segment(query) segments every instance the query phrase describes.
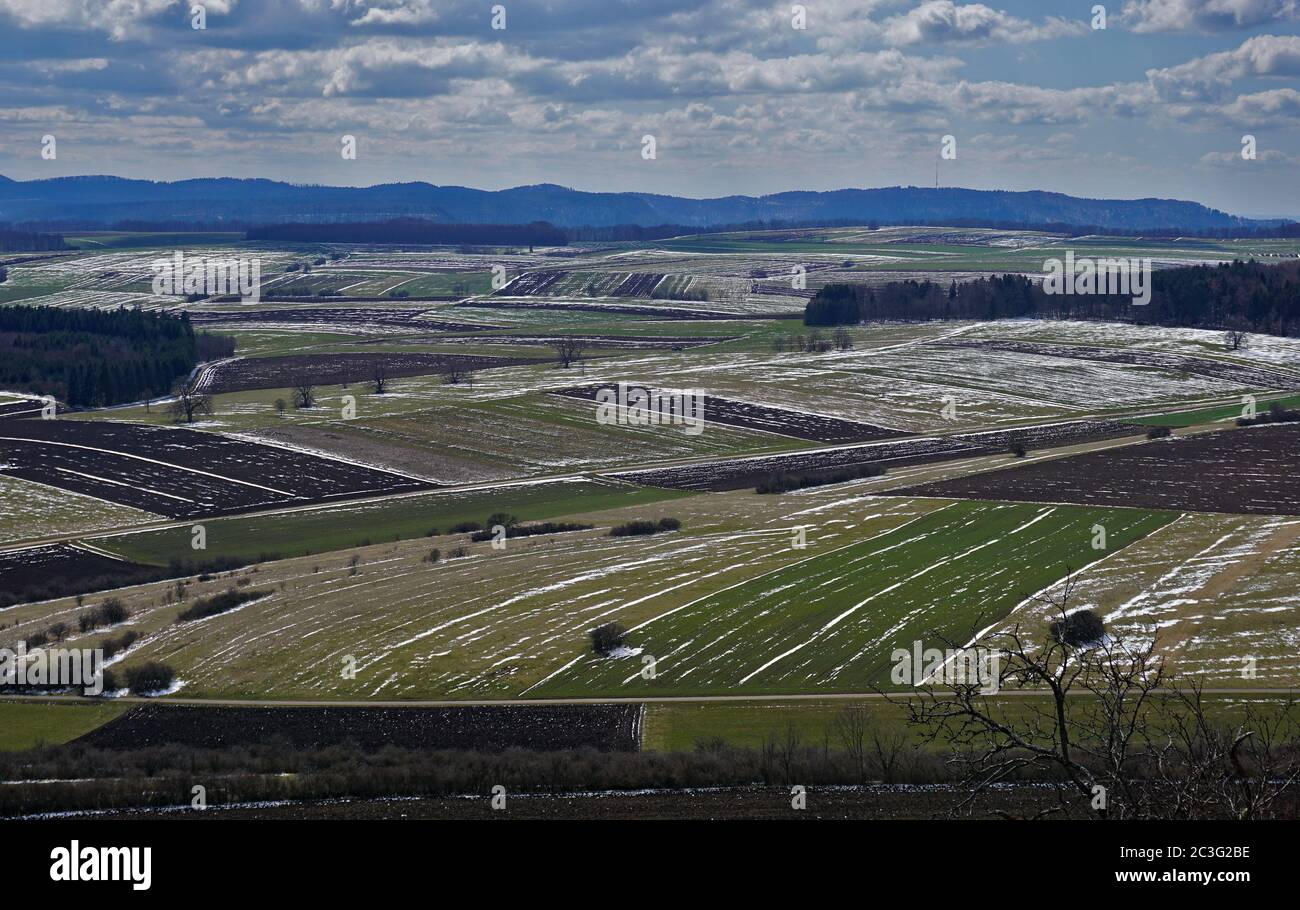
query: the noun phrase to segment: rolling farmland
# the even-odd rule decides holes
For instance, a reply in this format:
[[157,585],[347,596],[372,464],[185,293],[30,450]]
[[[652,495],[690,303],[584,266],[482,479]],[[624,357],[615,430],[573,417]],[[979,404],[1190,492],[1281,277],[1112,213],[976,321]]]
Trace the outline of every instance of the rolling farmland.
[[[4,293],[60,306],[138,305],[187,315],[194,328],[234,338],[235,353],[197,369],[194,390],[209,405],[191,425],[177,419],[171,396],[41,416],[43,401],[16,394],[0,403],[0,647],[43,637],[72,648],[113,648],[114,710],[10,711],[21,743],[79,737],[86,748],[262,748],[285,736],[310,751],[343,748],[347,737],[404,749],[674,751],[768,748],[779,736],[838,737],[845,705],[859,705],[926,756],[935,750],[873,698],[914,692],[893,680],[898,649],[986,643],[1013,628],[1046,645],[1053,616],[1041,600],[1071,589],[1070,610],[1097,614],[1113,647],[1153,647],[1175,673],[1253,699],[1300,684],[1296,506],[1290,467],[1296,423],[1234,427],[1245,402],[1295,408],[1300,341],[1263,335],[1234,350],[1213,330],[1041,319],[859,324],[831,334],[797,318],[825,283],[974,278],[1005,267],[1027,272],[1065,239],[1036,232],[883,228],[757,233],[540,251],[260,249],[267,278],[261,302],[154,296],[144,280],[150,260],[171,251],[132,234],[103,248],[15,265]],[[657,393],[699,390],[704,424],[598,420],[596,392],[622,385]],[[1232,242],[1185,245],[1117,240],[1093,251],[1158,253],[1162,266],[1231,257]],[[127,682],[158,663],[173,675],[161,692]],[[127,617],[106,627],[86,618],[112,600]],[[1018,691],[1004,705],[1017,718],[1039,694]],[[594,633],[613,623],[619,644],[600,651]],[[806,288],[789,286],[793,267],[805,268]],[[505,286],[491,287],[494,264],[506,267]],[[236,250],[209,240],[196,253]]]

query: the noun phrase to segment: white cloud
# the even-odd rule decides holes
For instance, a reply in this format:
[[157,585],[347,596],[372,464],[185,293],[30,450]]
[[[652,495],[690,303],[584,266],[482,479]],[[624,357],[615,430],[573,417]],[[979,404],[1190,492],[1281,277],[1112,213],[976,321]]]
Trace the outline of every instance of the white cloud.
[[970,42],[1024,43],[1069,35],[1084,34],[1089,30],[1087,24],[1052,16],[1038,24],[980,4],[956,4],[950,0],[927,0],[917,7],[903,14],[889,18],[883,24],[883,37],[889,44],[903,46],[923,43]]
[[1221,107],[1220,112],[1237,123],[1254,128],[1300,124],[1300,91],[1289,88],[1284,88],[1239,96],[1232,102]]
[[[88,30],[106,33],[114,40],[141,37],[151,21],[169,12],[180,20],[188,20],[190,4],[175,0],[0,0],[0,13],[5,14],[25,29],[53,27]],[[204,5],[208,15],[226,15],[237,5],[238,0],[206,0]]]
[[1290,166],[1300,164],[1300,156],[1291,155],[1276,149],[1257,150],[1255,159],[1249,160],[1243,159],[1240,151],[1210,152],[1201,156],[1200,163],[1217,167],[1240,166],[1250,166],[1260,164]]
[[438,13],[431,0],[371,0],[368,7],[364,4],[358,4],[365,10],[359,18],[350,21],[350,25],[356,26],[377,25],[412,25],[429,23],[438,20]]
[[1300,17],[1300,12],[1296,0],[1128,0],[1122,9],[1121,20],[1135,32],[1160,32],[1193,31],[1215,32],[1250,27],[1280,21],[1293,21]]
[[1150,83],[1162,100],[1174,102],[1220,99],[1229,94],[1233,83],[1242,79],[1258,77],[1300,77],[1300,37],[1264,35],[1248,39],[1235,49],[1208,55],[1168,68],[1148,70],[1146,74]]

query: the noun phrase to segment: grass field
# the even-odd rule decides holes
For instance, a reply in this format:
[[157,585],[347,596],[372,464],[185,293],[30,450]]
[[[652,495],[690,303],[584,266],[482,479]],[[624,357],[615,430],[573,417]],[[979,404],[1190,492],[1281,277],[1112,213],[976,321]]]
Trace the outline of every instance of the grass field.
[[[501,697],[519,695],[588,649],[587,632],[607,615],[631,626],[666,609],[716,592],[860,537],[894,528],[937,506],[934,502],[891,499],[869,504],[845,491],[819,490],[813,495],[772,497],[743,493],[699,496],[568,516],[597,530],[518,539],[499,552],[486,543],[469,543],[464,535],[393,543],[271,563],[189,584],[180,602],[173,583],[147,585],[121,592],[141,640],[124,661],[163,660],[176,668],[186,695],[232,697],[356,698]],[[68,599],[8,609],[6,635],[16,640],[61,620],[74,626],[81,607]],[[232,613],[178,626],[174,619],[187,602],[236,585],[270,594]],[[682,519],[683,531],[649,537],[608,537],[609,525],[631,519],[667,516]],[[344,654],[357,658],[356,678],[343,678],[339,672]],[[808,527],[805,551],[791,546],[794,525]],[[439,563],[425,561],[435,546],[443,553]],[[457,546],[466,546],[467,558],[450,558]]]
[[198,560],[225,557],[253,559],[268,553],[284,558],[340,550],[379,542],[426,537],[433,528],[443,530],[462,521],[480,521],[497,512],[507,512],[526,522],[577,513],[680,499],[680,492],[587,481],[568,480],[464,491],[436,492],[380,501],[309,509],[273,515],[236,517],[206,521],[207,549],[198,553],[191,548],[190,526],[112,536],[95,540],[95,546],[134,561],[163,565],[170,560]]
[[128,710],[129,705],[104,701],[94,702],[50,703],[7,701],[0,700],[0,751],[19,751],[43,745],[59,745],[81,736],[111,720]]
[[[1243,416],[1245,406],[1241,402],[1236,404],[1169,413],[1137,418],[1133,422],[1156,426],[1183,427],[1225,421],[1231,421]],[[1287,409],[1300,407],[1300,395],[1274,397],[1262,396],[1256,400],[1257,413],[1264,413],[1273,402]]]
[[[905,751],[924,749],[940,753],[949,751],[945,741],[926,742],[924,730],[909,724],[906,699],[901,696],[893,699],[769,701],[759,699],[729,702],[648,702],[643,725],[643,749],[654,751],[688,751],[720,740],[732,746],[759,748],[769,742],[787,742],[792,734],[803,746],[843,748],[835,721],[846,709],[865,709],[870,731],[878,732],[886,745],[895,737],[903,739]],[[992,698],[986,703],[999,717],[1023,721],[1050,705],[1049,699],[1022,697]],[[1261,706],[1281,699],[1265,696],[1248,698],[1206,695],[1206,716],[1228,720],[1238,716],[1246,703]]]
[[814,556],[709,597],[665,610],[630,627],[629,644],[657,660],[654,679],[643,678],[639,660],[618,660],[585,654],[535,691],[542,695],[601,694],[605,695],[809,692],[856,692],[889,686],[890,652],[921,640],[928,647],[945,647],[944,642],[967,642],[983,629],[1009,614],[1021,601],[1075,569],[1106,554],[1090,548],[1091,530],[1098,523],[1107,529],[1109,549],[1117,550],[1173,520],[1173,514],[1128,510],[960,502],[937,510],[895,531]]

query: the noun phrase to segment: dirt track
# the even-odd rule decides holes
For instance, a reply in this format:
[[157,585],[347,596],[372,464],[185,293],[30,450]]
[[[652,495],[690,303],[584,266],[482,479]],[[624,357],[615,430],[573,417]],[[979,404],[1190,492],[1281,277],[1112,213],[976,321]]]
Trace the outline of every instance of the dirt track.
[[[166,818],[179,820],[260,819],[305,819],[328,820],[369,819],[447,820],[570,819],[760,819],[797,821],[843,819],[926,819],[946,816],[966,794],[958,788],[869,785],[861,787],[806,787],[806,809],[795,810],[789,787],[765,787],[568,794],[507,794],[504,809],[493,810],[489,796],[336,800],[222,808],[213,804],[204,812],[147,810],[121,811],[105,814],[106,819]],[[1021,787],[999,791],[995,808],[1027,815],[1053,801],[1052,791],[1037,787]],[[989,818],[991,805],[972,813],[973,818]]]

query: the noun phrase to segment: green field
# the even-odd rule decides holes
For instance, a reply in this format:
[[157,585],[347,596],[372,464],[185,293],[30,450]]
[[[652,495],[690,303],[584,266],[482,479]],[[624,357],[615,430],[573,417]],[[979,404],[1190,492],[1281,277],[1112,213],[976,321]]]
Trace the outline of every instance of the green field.
[[675,499],[687,495],[682,492],[585,481],[559,481],[475,490],[423,494],[380,501],[324,507],[271,515],[205,520],[207,550],[199,552],[192,550],[190,525],[96,539],[95,546],[134,561],[162,565],[172,560],[190,561],[226,557],[249,561],[270,554],[285,558],[326,552],[375,543],[423,537],[435,528],[445,532],[451,525],[470,520],[481,522],[494,512],[509,512],[524,522],[566,515]]
[[631,628],[627,645],[657,659],[654,679],[642,678],[639,658],[613,659],[586,654],[535,690],[538,696],[756,694],[782,692],[860,692],[890,685],[890,652],[921,640],[926,648],[968,642],[976,633],[1008,615],[1023,599],[1106,554],[1090,547],[1093,525],[1105,526],[1110,550],[1117,550],[1172,521],[1175,514],[1135,510],[962,502],[937,510],[894,531],[812,557],[686,605],[670,609]]
[[[884,743],[901,736],[909,750],[924,749],[942,753],[949,750],[944,739],[926,743],[924,730],[910,724],[906,697],[891,698],[765,701],[760,699],[729,702],[653,702],[646,705],[642,737],[643,749],[650,751],[687,751],[719,740],[732,746],[758,748],[770,741],[784,742],[792,729],[801,745],[819,747],[826,744],[833,750],[841,747],[835,721],[847,709],[865,709],[870,731],[879,733]],[[987,704],[998,717],[1023,723],[1050,706],[1048,698],[1012,696],[990,698]],[[1207,716],[1229,722],[1239,719],[1244,708],[1248,703],[1260,708],[1282,701],[1276,697],[1262,696],[1250,698],[1206,695]]]
[[131,706],[110,701],[63,703],[0,701],[0,751],[19,751],[43,745],[59,745],[81,736],[124,713]]
[[[1133,423],[1157,426],[1181,427],[1233,420],[1242,416],[1244,406],[1240,403],[1229,405],[1168,413],[1131,419]],[[1273,398],[1262,397],[1257,400],[1257,412],[1265,413],[1274,401],[1283,408],[1292,409],[1300,406],[1300,395]]]

